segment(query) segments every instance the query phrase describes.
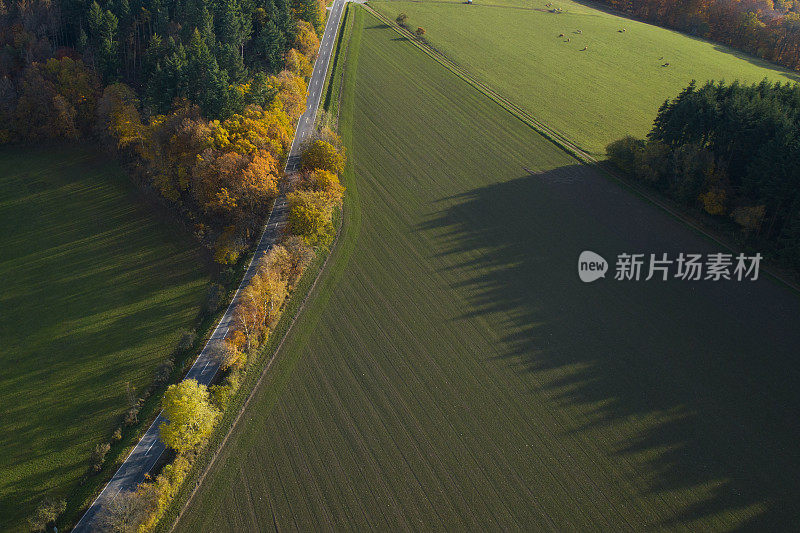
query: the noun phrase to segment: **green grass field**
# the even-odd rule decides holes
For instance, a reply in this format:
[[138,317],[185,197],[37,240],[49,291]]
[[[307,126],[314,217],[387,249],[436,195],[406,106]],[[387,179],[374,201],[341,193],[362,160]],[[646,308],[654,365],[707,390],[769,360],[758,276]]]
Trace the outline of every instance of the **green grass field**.
[[800,80],[800,74],[787,72],[773,65],[722,46],[665,29],[627,19],[568,0],[556,0],[553,5],[563,7],[563,14],[550,13],[544,5],[550,0],[477,0],[471,6],[457,0],[390,1],[378,0],[369,4],[392,20],[401,12],[407,13],[410,28],[425,27],[427,40],[483,82],[592,153],[603,156],[608,143],[627,134],[643,137],[650,129],[659,106],[668,98],[674,98],[693,78],[703,82],[709,79],[742,80],[756,83],[765,77],[777,81]]
[[109,440],[126,407],[126,382],[136,389],[149,385],[156,367],[174,349],[183,330],[194,326],[208,277],[201,256],[187,236],[169,231],[167,222],[156,220],[120,167],[81,148],[3,148],[0,152],[0,274],[4,284],[0,296],[0,360],[4,369],[0,376],[0,410],[3,422],[0,443],[0,531],[25,527],[25,519],[45,494],[66,495],[89,467],[89,457],[95,445]]
[[752,283],[618,282],[608,278],[587,286],[577,278],[577,256],[585,248],[609,257],[621,252],[710,251],[715,247],[655,207],[581,165],[357,7],[343,90],[341,129],[350,155],[343,229],[321,282],[265,380],[178,524],[177,531],[334,530],[641,530],[662,528],[715,530],[797,523],[799,429],[792,416],[800,406],[796,362],[798,298],[769,280]]

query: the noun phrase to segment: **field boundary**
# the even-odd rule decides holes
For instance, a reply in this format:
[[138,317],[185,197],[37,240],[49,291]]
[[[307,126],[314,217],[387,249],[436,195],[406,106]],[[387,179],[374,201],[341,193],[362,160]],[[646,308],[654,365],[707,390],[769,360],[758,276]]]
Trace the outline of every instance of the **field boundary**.
[[[214,452],[208,460],[203,462],[203,466],[198,475],[192,480],[193,488],[183,502],[177,514],[171,521],[168,528],[165,523],[160,523],[158,529],[173,532],[178,523],[193,500],[199,488],[214,465],[226,443],[241,419],[251,401],[255,396],[279,355],[295,324],[305,309],[307,304],[314,294],[318,284],[328,270],[329,262],[339,244],[345,219],[341,209],[337,214],[338,219],[336,231],[336,235],[321,264],[315,268],[316,275],[308,288],[304,292],[303,298],[297,307],[291,314],[291,318],[277,345],[271,350],[272,354],[260,372],[256,381],[250,388],[246,398],[238,409],[236,415],[226,430],[224,436],[220,442],[214,445]],[[334,72],[340,68],[339,57],[337,53],[327,74],[326,85],[330,82]],[[343,18],[350,12],[350,6],[346,3]],[[346,65],[347,54],[346,53],[341,68]],[[341,100],[341,90],[336,96]],[[343,26],[347,20],[343,20],[339,28]],[[349,42],[350,35],[348,31],[347,38]],[[350,17],[351,24],[352,28],[352,17]]]
[[[425,40],[418,39],[408,28],[400,26],[378,11],[367,4],[363,4],[365,9],[372,15],[461,79],[473,87],[581,163],[595,168],[621,186],[630,190],[645,200],[660,208],[706,238],[732,252],[739,251],[739,247],[724,236],[708,228],[693,216],[666,200],[616,172],[564,135],[535,117],[475,77],[466,69],[458,64],[441,51]],[[787,274],[773,267],[761,265],[761,270],[777,281],[785,285],[800,294],[800,285]]]

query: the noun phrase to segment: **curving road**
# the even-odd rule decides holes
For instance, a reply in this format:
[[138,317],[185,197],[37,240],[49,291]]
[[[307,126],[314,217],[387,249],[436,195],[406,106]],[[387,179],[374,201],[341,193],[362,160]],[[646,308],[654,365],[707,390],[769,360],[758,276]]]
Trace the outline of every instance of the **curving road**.
[[[123,491],[133,491],[155,465],[165,450],[165,446],[159,439],[159,426],[165,419],[160,413],[141,439],[74,528],[74,532],[90,532],[99,530],[98,518],[104,506]],[[276,200],[253,257],[231,302],[203,349],[184,379],[194,379],[203,384],[210,384],[217,372],[220,364],[215,355],[217,346],[227,335],[236,302],[240,291],[255,273],[257,259],[267,252],[277,240],[285,223],[287,211],[285,198],[282,194]],[[330,11],[312,76],[309,82],[306,108],[298,123],[285,168],[286,172],[293,172],[299,168],[299,152],[302,145],[313,133],[315,120],[344,7],[348,0],[335,0]]]

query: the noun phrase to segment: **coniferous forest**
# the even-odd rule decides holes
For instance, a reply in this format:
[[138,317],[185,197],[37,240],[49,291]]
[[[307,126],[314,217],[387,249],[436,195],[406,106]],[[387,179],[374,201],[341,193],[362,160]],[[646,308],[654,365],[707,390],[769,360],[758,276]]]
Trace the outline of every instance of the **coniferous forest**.
[[[155,194],[213,254],[219,265],[233,265],[257,233],[270,202],[276,197],[295,124],[304,109],[307,86],[319,48],[319,34],[323,28],[325,4],[317,0],[185,0],[65,0],[61,2],[17,0],[10,4],[0,0],[0,143],[95,139],[129,166],[133,179],[144,189]],[[330,131],[325,134],[328,140],[335,137]]]
[[620,168],[687,205],[695,205],[721,220],[730,220],[744,243],[756,246],[795,267],[800,266],[800,132],[800,85],[763,82],[751,85],[738,83],[708,82],[699,87],[693,82],[674,99],[662,104],[646,141],[628,137],[609,144],[609,158]]
[[[323,9],[318,0],[67,0],[56,2],[46,0],[16,1],[0,0],[0,109],[7,112],[15,87],[9,87],[11,79],[17,78],[32,62],[44,62],[50,57],[80,59],[97,73],[105,84],[121,81],[134,88],[143,98],[143,103],[155,112],[167,112],[176,98],[184,98],[198,105],[207,118],[224,118],[242,110],[248,101],[235,86],[254,80],[263,87],[263,74],[282,70],[287,52],[294,47],[299,30],[297,21],[308,21],[316,31],[321,30]],[[264,101],[269,95],[261,94],[250,97],[255,101]]]

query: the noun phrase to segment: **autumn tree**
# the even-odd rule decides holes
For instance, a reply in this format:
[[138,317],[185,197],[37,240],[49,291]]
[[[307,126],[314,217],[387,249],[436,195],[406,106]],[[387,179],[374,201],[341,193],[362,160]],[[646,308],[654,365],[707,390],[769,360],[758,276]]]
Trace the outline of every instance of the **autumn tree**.
[[116,83],[106,87],[97,105],[97,129],[105,134],[110,138],[114,140],[117,148],[123,148],[141,142],[144,132],[144,126],[137,108],[138,104],[138,98],[132,89],[123,83]]
[[298,19],[309,22],[318,33],[322,31],[323,27],[325,7],[323,0],[292,0],[292,6],[295,14]]
[[144,519],[147,508],[147,503],[141,495],[130,491],[122,491],[104,505],[102,512],[98,518],[98,524],[100,531],[110,533],[132,533],[136,531],[139,525]]
[[403,26],[407,23],[408,18],[407,14],[403,13],[399,13],[396,18],[397,25],[398,24]]
[[288,293],[287,281],[279,270],[269,267],[271,266],[262,262],[259,266],[257,273],[251,280],[251,285],[259,298],[262,308],[263,323],[268,327],[272,325],[277,318],[281,307]]
[[287,221],[290,232],[301,237],[306,244],[313,246],[327,246],[332,242],[334,230],[331,219],[332,207],[324,193],[313,191],[296,191],[287,195],[289,210]]
[[48,497],[40,502],[33,514],[29,517],[28,521],[32,531],[43,531],[47,528],[52,525],[55,520],[63,513],[66,508],[66,501],[58,498]]
[[288,269],[284,269],[288,284],[292,285],[299,279],[306,267],[310,264],[314,257],[314,251],[300,236],[290,236],[283,242],[281,246],[286,252],[286,257],[288,261]]
[[335,205],[341,205],[345,189],[340,183],[338,176],[332,172],[320,169],[316,169],[310,173],[310,177],[312,184],[312,189],[322,193],[326,196],[328,202]]
[[195,379],[188,379],[176,384],[171,385],[165,393],[162,402],[163,414],[167,420],[160,425],[160,437],[165,444],[179,453],[183,453],[193,450],[205,439],[212,429],[219,413],[210,403],[207,386],[199,384]]
[[328,142],[321,140],[315,140],[308,145],[301,153],[301,160],[302,168],[308,170],[314,170],[318,169],[339,174],[343,171],[345,162],[344,155]]
[[293,48],[287,52],[286,61],[286,68],[296,76],[301,77],[306,79],[310,78],[313,72],[313,63],[307,58],[296,50]]
[[220,343],[218,356],[223,370],[239,369],[243,367],[246,362],[246,354],[240,350],[235,341],[226,339]]
[[317,57],[320,44],[319,38],[313,26],[308,22],[302,20],[297,22],[297,33],[294,44],[296,50],[308,59],[312,63]]
[[242,290],[238,295],[232,319],[233,327],[244,335],[245,341],[245,348],[248,352],[258,343],[265,320],[264,308],[261,295],[256,287],[251,283]]

